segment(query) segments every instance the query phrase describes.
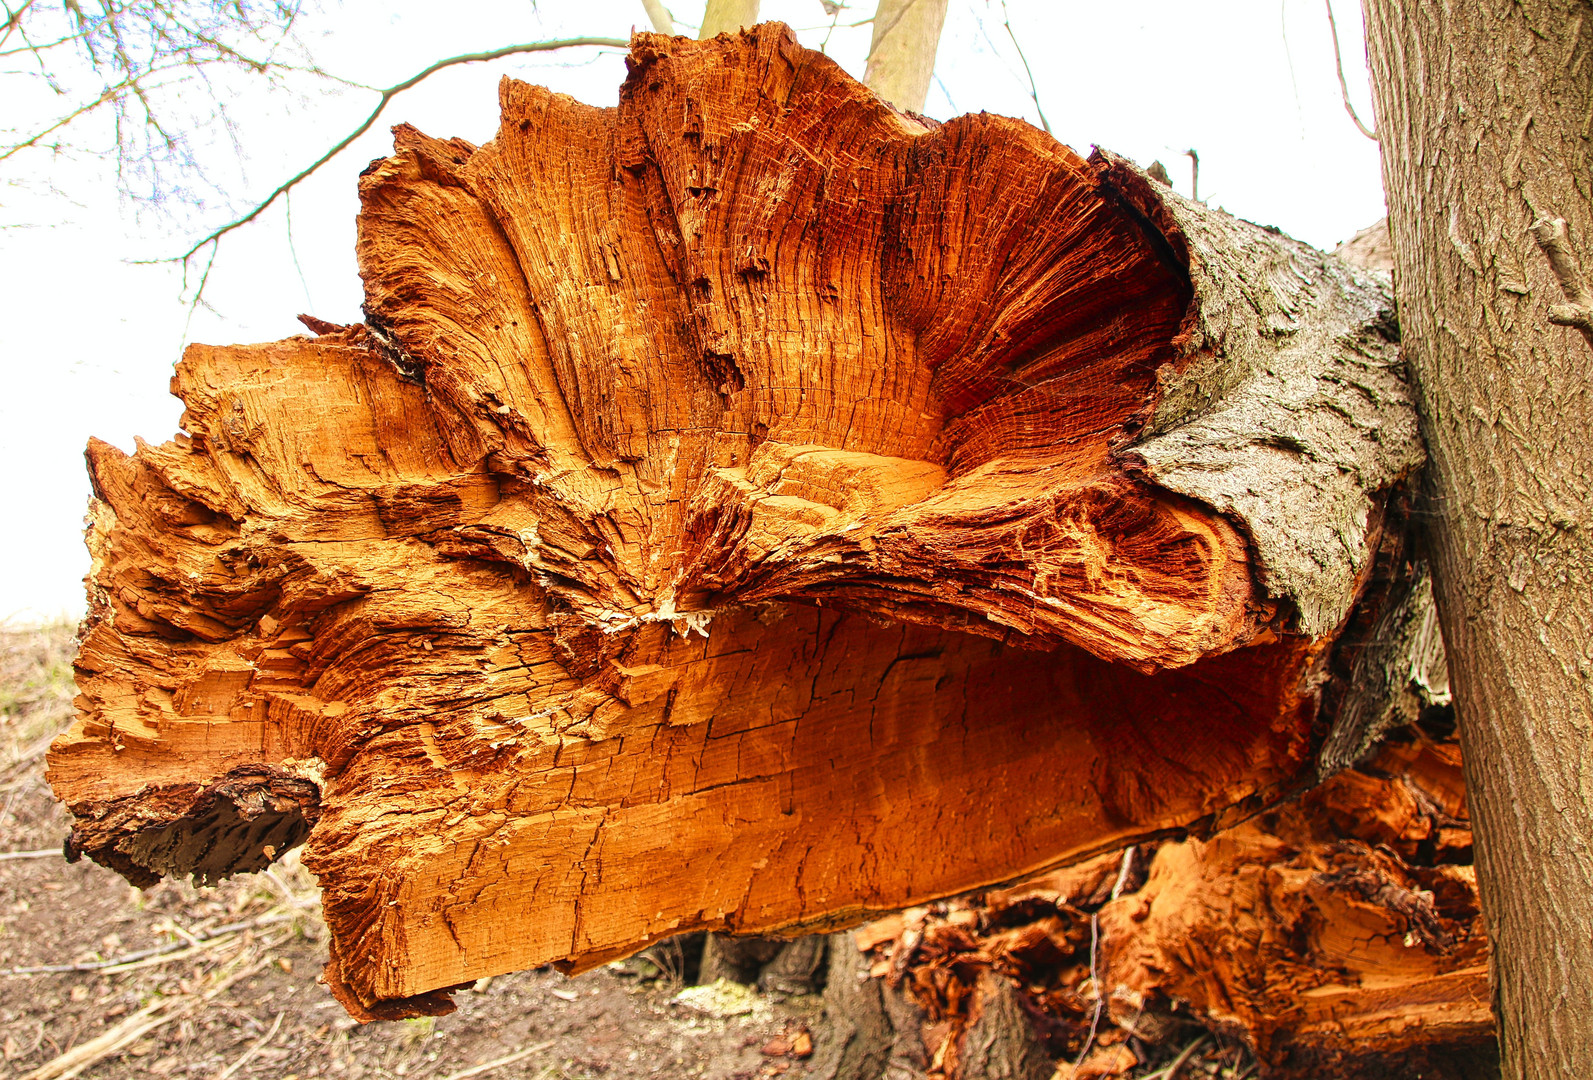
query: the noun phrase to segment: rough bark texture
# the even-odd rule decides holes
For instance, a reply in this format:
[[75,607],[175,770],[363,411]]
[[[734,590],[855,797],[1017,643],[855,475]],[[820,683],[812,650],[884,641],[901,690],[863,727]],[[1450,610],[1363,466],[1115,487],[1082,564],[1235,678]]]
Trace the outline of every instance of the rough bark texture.
[[1593,401],[1589,346],[1574,329],[1550,324],[1549,309],[1568,299],[1527,229],[1540,217],[1568,221],[1572,252],[1592,256],[1593,12],[1574,0],[1491,0],[1462,4],[1367,0],[1366,13],[1404,342],[1421,394],[1424,431],[1433,456],[1428,503],[1437,598],[1454,681],[1478,840],[1478,870],[1495,953],[1495,990],[1507,1078],[1585,1076],[1593,1057],[1593,595]]
[[[924,1048],[921,1075],[940,1080],[975,1080],[984,1076],[1050,1075],[1038,1062],[1056,1059],[1063,1080],[1129,1075],[1167,1061],[1204,1029],[1252,1050],[1272,1080],[1454,1080],[1498,1074],[1487,988],[1487,944],[1478,907],[1458,747],[1454,739],[1414,724],[1399,730],[1375,759],[1331,779],[1303,799],[1211,837],[1115,853],[1014,886],[907,911],[841,937],[831,950],[860,952],[880,1000],[904,991],[922,1012],[912,1033],[877,1025],[873,1055],[915,1033]],[[827,1016],[842,1025],[854,1000],[872,1000],[843,954],[830,967],[851,977],[826,990]],[[820,1053],[834,1053],[829,1028],[820,1032]],[[852,1054],[863,1054],[863,1035],[850,1033]]]
[[881,99],[905,111],[922,113],[932,78],[948,0],[880,0],[873,17],[871,39],[864,81]]
[[[971,115],[938,127],[899,113],[775,25],[702,43],[639,34],[618,109],[602,109],[506,80],[499,137],[482,148],[398,128],[396,152],[363,174],[359,247],[368,322],[268,345],[190,349],[176,371],[186,434],[129,456],[93,443],[92,608],[79,661],[81,720],[52,750],[50,779],[77,816],[76,848],[133,876],[254,866],[310,825],[304,863],[320,876],[332,943],[327,982],[356,1016],[444,1009],[447,987],[551,961],[579,970],[689,929],[795,934],[1008,879],[1155,836],[1241,818],[1316,778],[1323,746],[1357,746],[1395,704],[1331,694],[1411,581],[1396,488],[1423,460],[1379,282],[1309,248],[1186,201],[1107,153],[1086,160],[1020,121]],[[215,836],[204,850],[162,838]]]

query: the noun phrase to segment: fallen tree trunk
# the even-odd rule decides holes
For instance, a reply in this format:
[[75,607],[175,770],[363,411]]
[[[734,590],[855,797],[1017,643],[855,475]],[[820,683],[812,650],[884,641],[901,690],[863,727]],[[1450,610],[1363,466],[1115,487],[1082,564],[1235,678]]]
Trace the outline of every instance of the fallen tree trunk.
[[638,34],[618,109],[602,109],[506,80],[499,137],[482,148],[397,128],[395,152],[361,177],[360,254],[367,322],[263,346],[191,347],[177,368],[185,435],[130,455],[93,443],[92,606],[79,659],[80,720],[52,749],[50,780],[77,817],[71,846],[138,882],[254,870],[296,842],[321,881],[332,946],[326,981],[354,1015],[371,1018],[445,1009],[449,987],[550,961],[577,971],[690,929],[793,934],[1008,880],[1156,836],[1206,831],[1254,812],[1362,755],[1389,718],[1413,618],[1400,488],[1423,461],[1382,286],[1329,256],[1178,197],[1109,153],[1083,159],[1022,122],[981,115],[937,125],[895,111],[776,24],[702,43]]

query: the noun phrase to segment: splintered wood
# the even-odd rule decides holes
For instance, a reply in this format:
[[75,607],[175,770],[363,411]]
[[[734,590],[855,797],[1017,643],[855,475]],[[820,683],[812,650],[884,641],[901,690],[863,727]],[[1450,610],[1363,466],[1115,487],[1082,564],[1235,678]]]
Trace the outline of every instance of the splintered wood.
[[[1224,1034],[1223,1047],[1208,1039],[1202,1047],[1233,1065],[1242,1045],[1278,1080],[1474,1075],[1453,1066],[1480,1055],[1493,1040],[1486,941],[1479,908],[1457,743],[1414,726],[1403,728],[1368,766],[1338,774],[1304,798],[1205,840],[1143,845],[1009,887],[924,906],[868,924],[850,936],[880,994],[895,996],[893,1050],[932,1080],[966,1080],[993,1075],[1050,1077],[1054,1058],[1060,1080],[1139,1075],[1137,1067],[1161,1065],[1206,1028]],[[979,1066],[992,1033],[980,1029],[986,1013],[1005,996],[1018,1001],[1029,1022],[1002,1033],[1008,1059],[1022,1061],[1024,1041],[1038,1048],[1043,1068],[994,1074]]]
[[577,971],[693,928],[766,933],[830,927],[1246,813],[1316,778],[1315,753],[1333,726],[1381,724],[1381,701],[1324,706],[1321,689],[1358,649],[1355,632],[1403,583],[1402,527],[1388,497],[1423,461],[1382,287],[1329,256],[1174,196],[1118,157],[1081,157],[1023,122],[980,114],[937,125],[901,114],[775,24],[701,43],[638,34],[617,109],[505,80],[499,136],[482,148],[397,128],[395,153],[362,174],[358,247],[367,321],[269,345],[189,348],[175,374],[185,433],[130,455],[92,443],[91,608],[78,664],[80,720],[52,749],[50,780],[77,817],[72,846],[135,880],[254,870],[299,841],[324,890],[332,989],[356,1017],[388,1017],[448,1008],[448,988],[551,961]]

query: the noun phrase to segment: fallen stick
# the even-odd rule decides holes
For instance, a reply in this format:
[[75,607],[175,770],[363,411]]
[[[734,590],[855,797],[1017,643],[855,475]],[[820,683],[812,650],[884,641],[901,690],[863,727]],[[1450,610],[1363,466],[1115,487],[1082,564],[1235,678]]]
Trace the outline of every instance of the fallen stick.
[[51,857],[64,858],[61,847],[24,851],[0,852],[0,861],[35,859]]
[[216,1075],[215,1080],[228,1080],[255,1056],[275,1036],[281,1025],[285,1013],[279,1011],[270,1029],[250,1046],[240,1057]]
[[117,1053],[148,1033],[174,1020],[182,1018],[199,1006],[211,1000],[240,980],[263,968],[270,961],[268,956],[260,956],[251,964],[223,978],[202,995],[161,1000],[144,1007],[105,1033],[58,1056],[25,1076],[22,1080],[69,1080],[96,1063]]
[[554,1045],[554,1040],[549,1040],[502,1057],[450,1075],[443,1080],[461,1080],[480,1075],[492,1070],[521,1060],[536,1053],[546,1050]]
[[229,934],[203,940],[197,944],[181,950],[129,961],[98,969],[99,973],[103,975],[120,974],[149,967],[174,963],[224,946],[241,944],[243,939]]
[[[184,941],[171,942],[165,945],[129,953],[109,959],[68,964],[13,968],[0,973],[6,976],[26,976],[91,971],[114,973],[111,969],[118,969],[145,959],[185,950],[184,956],[190,954],[199,947],[216,943],[219,939],[243,930],[258,928],[292,920],[295,916],[288,914],[271,914],[220,927],[196,939],[198,944],[192,945]],[[174,956],[167,959],[178,959]]]

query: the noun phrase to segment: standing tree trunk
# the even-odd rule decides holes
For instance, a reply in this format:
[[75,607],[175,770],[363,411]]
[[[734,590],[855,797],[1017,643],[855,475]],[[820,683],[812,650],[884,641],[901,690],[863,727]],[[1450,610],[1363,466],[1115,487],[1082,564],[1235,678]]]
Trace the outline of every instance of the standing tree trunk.
[[1551,324],[1547,309],[1578,292],[1562,246],[1560,283],[1528,230],[1539,219],[1566,219],[1573,250],[1593,240],[1589,118],[1593,105],[1593,12],[1575,0],[1484,0],[1446,5],[1407,0],[1366,0],[1366,19],[1393,239],[1403,341],[1419,390],[1430,468],[1431,538],[1437,597],[1456,690],[1484,907],[1494,948],[1494,993],[1507,1078],[1585,1077],[1593,1059],[1593,521],[1593,407],[1588,346],[1575,330]]
[[864,80],[866,85],[882,98],[899,108],[913,112],[922,112],[932,77],[948,0],[880,0],[872,25],[871,43]]
[[708,0],[699,36],[700,40],[708,40],[722,33],[733,33],[758,22],[760,0]]

